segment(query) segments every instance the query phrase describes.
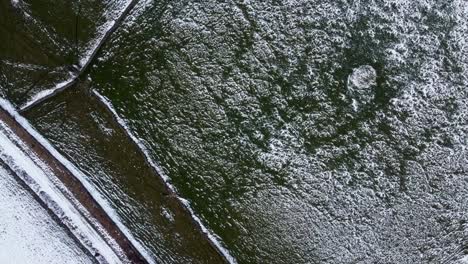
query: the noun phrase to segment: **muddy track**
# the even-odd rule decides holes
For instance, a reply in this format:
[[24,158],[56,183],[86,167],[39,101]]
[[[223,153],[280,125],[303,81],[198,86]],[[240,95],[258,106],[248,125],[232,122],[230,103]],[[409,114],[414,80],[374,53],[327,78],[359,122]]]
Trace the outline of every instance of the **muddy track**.
[[105,211],[93,197],[81,182],[60,162],[39,142],[8,113],[4,109],[0,108],[0,120],[10,127],[13,132],[26,144],[30,147],[32,152],[43,161],[79,202],[94,218],[115,241],[127,257],[132,263],[149,263],[118,227],[114,221],[109,217]]

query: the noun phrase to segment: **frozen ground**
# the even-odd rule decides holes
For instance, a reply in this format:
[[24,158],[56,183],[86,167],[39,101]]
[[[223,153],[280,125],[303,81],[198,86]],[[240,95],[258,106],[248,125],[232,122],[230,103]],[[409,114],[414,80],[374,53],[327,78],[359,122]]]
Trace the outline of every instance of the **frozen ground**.
[[[452,263],[466,257],[468,246],[468,154],[468,101],[467,58],[468,1],[423,0],[407,1],[338,0],[242,1],[163,1],[143,1],[105,47],[90,72],[91,86],[108,98],[131,131],[142,143],[181,195],[189,201],[203,222],[220,237],[228,249],[240,263]],[[64,121],[56,127],[43,125],[45,132],[59,128],[84,142],[89,135],[79,134]],[[6,75],[4,70],[0,77],[16,96],[16,85],[12,85],[21,74]],[[74,150],[65,132],[54,138],[68,154]],[[25,61],[17,67],[22,70],[34,68]],[[101,167],[100,156],[93,159],[93,168]],[[77,159],[77,163],[88,164],[89,155]],[[139,193],[153,199],[154,189]],[[83,118],[69,122],[82,125]],[[36,116],[36,123],[49,113]],[[63,23],[60,18],[49,23]]]
[[70,236],[49,214],[24,186],[20,185],[13,175],[6,169],[1,161],[0,163],[0,263],[18,263],[22,264],[45,263],[51,264],[55,263],[59,264],[68,263],[94,263],[91,259],[82,249]]

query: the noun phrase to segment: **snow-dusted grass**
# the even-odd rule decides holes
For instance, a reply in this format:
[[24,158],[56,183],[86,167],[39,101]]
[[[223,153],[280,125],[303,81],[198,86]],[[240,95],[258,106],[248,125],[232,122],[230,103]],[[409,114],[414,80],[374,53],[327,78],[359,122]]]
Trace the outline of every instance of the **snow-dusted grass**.
[[[112,113],[114,117],[130,138],[142,151],[147,161],[162,178],[166,184],[173,192],[177,194],[176,188],[171,184],[170,179],[163,171],[159,166],[151,157],[146,147],[132,132],[126,123],[118,114],[109,100],[97,91],[93,90],[94,95],[103,103],[107,106],[108,110]],[[210,230],[204,225],[200,218],[196,215],[189,202],[189,201],[179,196],[177,196],[178,199],[184,206],[189,212],[192,217],[196,222],[201,229],[212,243],[228,262],[233,264],[238,262],[236,260],[230,253],[221,243],[219,238]]]
[[[118,16],[106,22],[97,29],[97,36],[89,42],[83,54],[80,55],[79,62],[79,72],[75,74],[71,73],[71,77],[65,81],[57,84],[52,88],[46,89],[38,93],[22,105],[20,106],[20,110],[24,111],[36,105],[70,87],[74,85],[91,64],[102,46],[104,45],[111,35],[118,27],[138,1],[139,0],[128,0],[120,11]],[[106,15],[110,16],[111,11],[108,11]]]

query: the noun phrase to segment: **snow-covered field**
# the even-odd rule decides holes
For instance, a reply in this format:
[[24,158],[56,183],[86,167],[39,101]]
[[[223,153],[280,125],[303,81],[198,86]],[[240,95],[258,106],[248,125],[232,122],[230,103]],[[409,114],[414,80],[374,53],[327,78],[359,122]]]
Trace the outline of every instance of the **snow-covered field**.
[[2,163],[0,163],[0,208],[0,263],[19,263],[23,264],[36,263],[92,263],[91,259],[69,235],[49,214],[35,199],[30,192],[20,185],[12,174],[4,168]]

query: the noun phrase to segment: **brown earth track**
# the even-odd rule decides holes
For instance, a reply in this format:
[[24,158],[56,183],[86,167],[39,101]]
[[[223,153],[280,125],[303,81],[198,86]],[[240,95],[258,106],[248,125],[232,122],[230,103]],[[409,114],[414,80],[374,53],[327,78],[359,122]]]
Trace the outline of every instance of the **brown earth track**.
[[39,142],[25,129],[7,112],[4,109],[0,108],[0,120],[7,124],[10,128],[23,142],[29,146],[34,153],[38,157],[47,165],[49,166],[51,170],[80,203],[94,218],[116,242],[130,261],[133,263],[149,263],[117,226],[115,222],[109,217],[105,211],[97,202],[81,182],[60,162]]

